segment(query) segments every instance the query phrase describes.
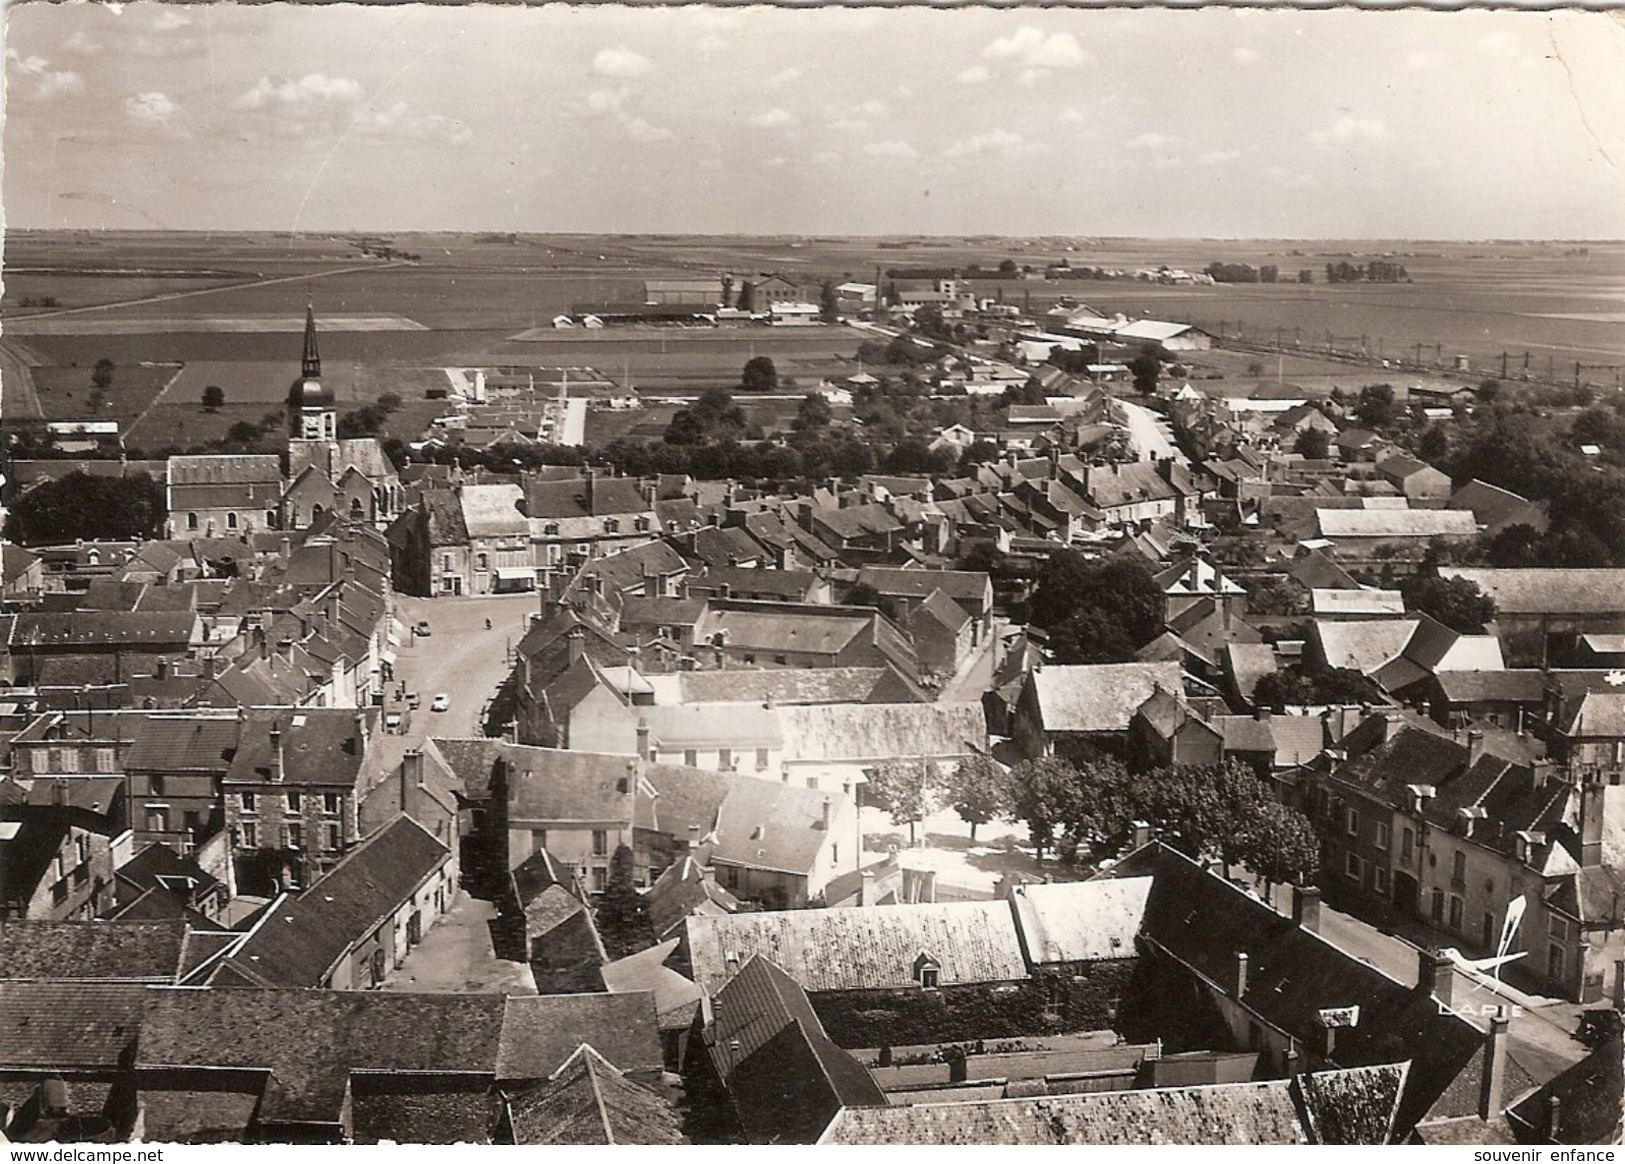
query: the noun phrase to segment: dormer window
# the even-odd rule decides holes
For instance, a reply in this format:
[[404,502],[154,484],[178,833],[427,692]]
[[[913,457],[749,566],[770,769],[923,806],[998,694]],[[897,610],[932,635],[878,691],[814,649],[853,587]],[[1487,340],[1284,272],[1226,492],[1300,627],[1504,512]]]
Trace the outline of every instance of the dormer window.
[[615,518],[607,518],[604,522],[605,533],[618,533],[619,525],[619,521]]
[[544,536],[558,536],[560,528],[558,522],[547,522],[544,527]]
[[914,967],[914,977],[922,989],[934,990],[939,988],[940,980],[940,964],[928,954],[922,952],[916,960]]

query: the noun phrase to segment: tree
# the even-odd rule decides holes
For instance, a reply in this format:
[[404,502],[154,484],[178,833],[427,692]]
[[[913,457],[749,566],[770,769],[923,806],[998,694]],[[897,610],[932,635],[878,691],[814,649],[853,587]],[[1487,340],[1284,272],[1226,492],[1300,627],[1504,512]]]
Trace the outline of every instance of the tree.
[[792,423],[792,430],[804,436],[814,436],[821,435],[829,428],[833,415],[831,407],[826,398],[820,394],[814,393],[805,397],[799,406],[797,414]]
[[1475,393],[1475,398],[1479,403],[1488,404],[1493,403],[1501,397],[1502,391],[1502,384],[1497,379],[1486,379],[1479,384]]
[[1007,769],[989,756],[976,754],[958,764],[947,779],[944,791],[946,803],[971,827],[970,838],[975,843],[977,827],[1012,811],[1014,798],[1013,782]]
[[1028,826],[1030,840],[1036,851],[1038,861],[1042,862],[1045,852],[1053,848],[1056,830],[1075,815],[1079,775],[1071,763],[1058,757],[1039,757],[1019,763],[1011,772],[1012,809],[1016,818]]
[[595,921],[606,951],[612,959],[628,956],[655,945],[655,937],[648,916],[646,903],[634,885],[634,855],[630,847],[621,843],[613,854],[605,888],[598,901],[595,912]]
[[1255,706],[1282,713],[1288,707],[1352,705],[1376,702],[1380,694],[1372,682],[1359,672],[1352,669],[1334,668],[1308,676],[1299,667],[1288,667],[1264,675],[1255,686],[1252,697]]
[[402,403],[402,397],[396,393],[390,392],[379,395],[376,404],[387,412],[392,412],[399,409]]
[[871,584],[860,581],[847,590],[841,601],[844,606],[878,607],[882,599],[880,592]]
[[1069,663],[1102,663],[1131,661],[1135,652],[1163,632],[1163,596],[1147,565],[1140,558],[1121,555],[1093,562],[1074,551],[1057,551],[1039,575],[1029,606],[1029,621],[1048,632],[1058,661]]
[[202,392],[202,403],[206,412],[217,412],[225,403],[226,399],[224,390],[216,385],[209,385]]
[[1129,368],[1136,392],[1142,395],[1153,395],[1156,391],[1161,371],[1161,363],[1156,354],[1149,349],[1144,349],[1130,361]]
[[1450,446],[1448,435],[1442,426],[1432,423],[1422,433],[1417,442],[1416,451],[1420,458],[1431,463],[1441,460],[1448,454]]
[[825,280],[822,285],[820,296],[820,316],[823,323],[830,324],[838,323],[840,318],[839,299],[835,284],[832,280]]
[[881,765],[870,779],[868,786],[871,802],[888,810],[894,825],[908,824],[910,846],[916,841],[916,825],[934,810],[942,781],[940,773],[934,761],[928,759],[920,761],[894,760]]
[[1493,599],[1484,594],[1476,582],[1462,577],[1445,577],[1434,575],[1414,575],[1401,585],[1406,607],[1426,614],[1458,633],[1469,634],[1481,633],[1484,626],[1495,618],[1496,607]]
[[111,359],[104,357],[97,360],[93,368],[91,379],[92,385],[97,388],[104,390],[110,386],[115,369],[115,364]]
[[741,388],[746,391],[767,393],[775,391],[778,385],[778,374],[773,360],[766,356],[756,356],[747,361],[741,374]]
[[1387,383],[1363,386],[1354,406],[1354,414],[1361,424],[1373,430],[1381,430],[1393,424],[1397,413],[1394,388]]
[[122,477],[103,477],[74,472],[59,479],[40,484],[15,499],[5,531],[7,537],[25,544],[49,544],[85,540],[126,540],[156,536],[162,521],[166,497],[162,483],[143,473]]
[[258,441],[262,431],[259,426],[247,421],[237,421],[227,430],[226,439],[231,444],[252,445]]
[[1307,459],[1322,460],[1327,458],[1330,448],[1330,438],[1327,433],[1318,429],[1311,428],[1305,430],[1298,435],[1294,445],[1294,451]]
[[1018,272],[1018,265],[1012,258],[1005,258],[998,266],[998,271],[1001,276],[1008,278],[1015,276]]

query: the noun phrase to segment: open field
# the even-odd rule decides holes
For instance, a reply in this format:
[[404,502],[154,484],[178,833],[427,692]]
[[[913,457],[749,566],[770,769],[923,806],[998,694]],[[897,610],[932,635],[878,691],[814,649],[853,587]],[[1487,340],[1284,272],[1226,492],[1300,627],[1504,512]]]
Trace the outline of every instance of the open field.
[[[861,332],[845,328],[622,328],[553,331],[548,321],[578,302],[640,299],[644,279],[731,272],[737,280],[771,270],[808,279],[873,279],[877,268],[995,267],[1006,258],[1038,269],[1064,258],[1074,267],[1202,269],[1211,260],[1277,265],[1287,279],[1308,268],[1318,282],[1173,287],[1131,280],[977,278],[974,291],[1041,310],[1064,298],[1106,312],[1180,320],[1253,342],[1367,347],[1371,366],[1344,364],[1289,350],[1283,357],[1219,351],[1192,357],[1198,374],[1215,368],[1229,381],[1251,381],[1248,364],[1321,393],[1383,379],[1379,359],[1468,357],[1474,374],[1499,375],[1504,350],[1510,373],[1570,379],[1579,360],[1585,380],[1612,385],[1625,363],[1625,244],[1318,242],[1221,240],[949,239],[516,236],[400,235],[389,241],[422,261],[386,263],[361,257],[359,236],[22,233],[7,236],[7,362],[34,364],[42,395],[60,395],[58,375],[38,365],[85,369],[104,356],[122,367],[144,363],[188,365],[141,425],[143,439],[185,424],[187,435],[258,417],[282,399],[300,356],[297,323],[308,298],[318,309],[325,374],[343,402],[366,402],[392,390],[413,406],[391,419],[396,435],[428,408],[422,393],[443,366],[587,365],[656,395],[733,384],[747,359],[766,354],[799,388],[853,371]],[[1372,285],[1325,284],[1325,264],[1379,257],[1405,265],[1414,283]],[[77,288],[72,306],[110,305],[90,311],[11,314],[20,295],[42,293],[40,279]],[[226,389],[229,409],[208,417],[195,404],[206,381]],[[41,402],[49,416],[75,415],[76,399]],[[592,437],[639,421],[593,421]],[[172,291],[224,284],[173,298]]]
[[182,370],[179,364],[164,365],[129,365],[115,367],[102,408],[92,414],[89,399],[93,390],[91,367],[36,367],[31,376],[47,420],[72,419],[131,420],[147,408]]

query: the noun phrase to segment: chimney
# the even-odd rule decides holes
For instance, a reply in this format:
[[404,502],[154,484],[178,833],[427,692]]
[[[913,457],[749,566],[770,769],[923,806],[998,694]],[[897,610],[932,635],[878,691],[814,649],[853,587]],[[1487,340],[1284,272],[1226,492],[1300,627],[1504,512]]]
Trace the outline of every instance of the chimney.
[[212,653],[203,657],[203,673],[205,678],[212,679],[216,678],[218,671],[218,656]]
[[[1267,723],[1271,720],[1272,713],[1270,708],[1266,706],[1261,706],[1255,709],[1254,717],[1257,721]],[[1229,609],[1227,604],[1226,609]]]
[[1490,1022],[1481,1081],[1479,1112],[1481,1118],[1487,1121],[1499,1118],[1504,1108],[1508,1044],[1508,1020],[1505,1005],[1498,1007]]
[[569,664],[573,665],[580,661],[584,653],[586,633],[583,627],[576,626],[569,631],[566,637],[568,642]]
[[832,821],[832,802],[830,798],[826,797],[822,803],[822,828],[827,832],[830,830]]
[[687,847],[689,851],[694,851],[700,847],[700,829],[698,825],[692,824],[688,826]]
[[715,882],[716,872],[714,867],[709,864],[700,868],[700,875],[703,881],[713,883]]
[[1434,999],[1445,1007],[1451,1006],[1454,980],[1454,968],[1449,958],[1436,950],[1422,949],[1418,951],[1418,984],[1420,989],[1428,990]]
[[1468,731],[1467,737],[1468,753],[1468,766],[1471,767],[1477,764],[1484,754],[1484,735],[1482,731]]
[[1283,1077],[1290,1079],[1299,1072],[1300,1056],[1294,1039],[1282,1052],[1282,1071]]
[[1152,841],[1152,828],[1149,822],[1142,820],[1134,820],[1131,825],[1132,831],[1132,851],[1142,849]]
[[1235,979],[1234,983],[1235,997],[1238,1001],[1244,997],[1248,985],[1249,957],[1247,953],[1238,951],[1235,955]]
[[1602,846],[1604,827],[1605,787],[1600,781],[1594,779],[1585,781],[1580,790],[1580,863],[1583,868],[1596,868],[1602,864]]
[[1558,1142],[1557,1138],[1561,1130],[1561,1098],[1556,1095],[1549,1095],[1546,1102],[1546,1119],[1547,1139],[1553,1142]]
[[860,885],[857,905],[864,906],[877,904],[876,897],[875,873],[870,869],[862,869],[860,873]]
[[636,730],[636,754],[640,760],[653,760],[650,748],[650,732],[646,718],[640,716]]
[[1295,924],[1308,931],[1318,933],[1320,923],[1321,893],[1318,887],[1293,885],[1292,890],[1292,917]]
[[170,676],[170,660],[165,656],[161,656],[156,660],[154,677],[160,681],[167,680]]
[[1550,777],[1553,766],[1552,761],[1548,759],[1539,759],[1531,762],[1529,766],[1532,793],[1537,793],[1545,787]]
[[1615,960],[1614,967],[1613,1005],[1615,1010],[1625,1011],[1625,958]]
[[269,733],[269,739],[272,753],[271,762],[271,777],[274,782],[280,782],[283,777],[283,757],[282,732],[277,722],[273,720]]

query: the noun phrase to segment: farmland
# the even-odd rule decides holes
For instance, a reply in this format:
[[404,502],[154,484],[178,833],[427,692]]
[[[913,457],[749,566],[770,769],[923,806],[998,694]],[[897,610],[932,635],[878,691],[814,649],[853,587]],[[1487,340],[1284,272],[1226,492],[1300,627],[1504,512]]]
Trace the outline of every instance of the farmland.
[[[1041,310],[1059,301],[1087,304],[1103,312],[1187,321],[1223,336],[1286,346],[1286,356],[1214,351],[1197,362],[1235,379],[1256,362],[1271,376],[1353,385],[1373,379],[1383,359],[1468,360],[1475,374],[1499,374],[1504,351],[1509,373],[1568,380],[1579,361],[1586,380],[1612,386],[1625,359],[1625,244],[1316,242],[1293,243],[1232,240],[938,239],[514,236],[512,241],[446,234],[398,236],[391,243],[422,258],[412,263],[365,258],[359,236],[18,233],[7,238],[5,358],[31,367],[45,415],[78,416],[91,365],[104,358],[130,373],[114,380],[105,414],[141,422],[135,437],[204,439],[238,420],[256,422],[281,401],[298,358],[297,321],[309,300],[322,321],[324,372],[343,402],[363,403],[393,391],[410,403],[391,422],[396,436],[436,413],[421,391],[447,366],[508,365],[591,366],[652,394],[690,394],[712,384],[733,384],[747,359],[766,354],[799,386],[852,371],[863,332],[846,328],[623,328],[554,331],[549,321],[577,304],[641,299],[645,279],[781,271],[792,277],[872,280],[877,269],[981,267],[990,272],[1006,259],[1039,270],[1062,259],[1074,267],[1200,269],[1213,261],[1277,265],[1286,279],[1311,270],[1311,284],[1165,285],[1132,279],[976,278],[975,292]],[[1406,267],[1412,283],[1326,285],[1325,264],[1380,256]],[[1371,368],[1325,362],[1308,351],[1330,340],[1342,350],[1365,348]],[[202,413],[198,401],[206,383],[219,383],[229,403],[217,413]],[[24,298],[55,297],[57,309],[21,308]]]

